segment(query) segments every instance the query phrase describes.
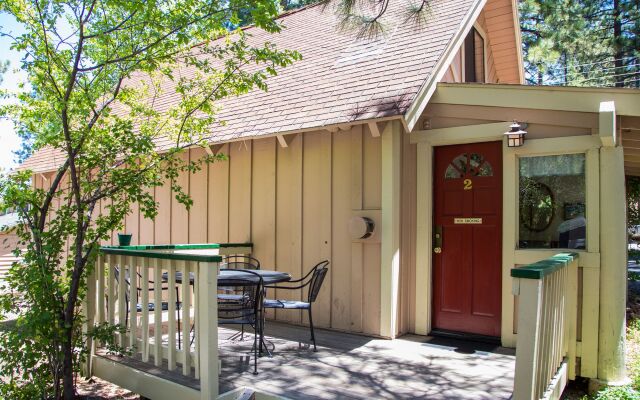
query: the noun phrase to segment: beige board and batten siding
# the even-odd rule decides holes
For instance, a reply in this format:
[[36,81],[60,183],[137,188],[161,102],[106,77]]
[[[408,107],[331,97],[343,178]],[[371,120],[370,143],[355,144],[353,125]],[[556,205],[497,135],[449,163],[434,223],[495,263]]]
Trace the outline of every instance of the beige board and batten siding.
[[[224,161],[215,162],[196,174],[180,174],[179,181],[195,201],[189,212],[174,199],[168,184],[154,189],[154,197],[160,207],[155,221],[147,221],[135,206],[125,221],[125,232],[132,233],[136,243],[151,244],[219,242],[253,242],[253,255],[261,261],[263,268],[288,272],[295,278],[300,277],[322,259],[331,260],[329,272],[314,308],[314,322],[316,326],[375,335],[380,335],[380,280],[381,250],[380,239],[352,241],[348,229],[349,219],[355,215],[370,215],[379,222],[382,197],[381,174],[382,141],[380,137],[374,137],[366,125],[359,125],[332,133],[325,130],[296,134],[284,148],[275,137],[227,143],[219,151],[229,157]],[[307,324],[307,317],[298,311],[278,310],[269,316],[288,322]],[[192,149],[182,155],[193,159],[204,156],[204,149]],[[276,293],[279,298],[300,299],[300,295],[283,290]]]

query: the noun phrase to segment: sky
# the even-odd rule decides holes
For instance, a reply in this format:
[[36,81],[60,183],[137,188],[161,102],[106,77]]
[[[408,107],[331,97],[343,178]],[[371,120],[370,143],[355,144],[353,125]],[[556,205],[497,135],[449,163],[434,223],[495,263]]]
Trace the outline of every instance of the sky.
[[[21,53],[10,49],[11,39],[6,37],[0,36],[0,60],[4,61],[9,60],[9,68],[2,78],[2,83],[0,83],[0,89],[17,92],[19,83],[26,81],[26,75],[20,71],[16,71],[20,66],[20,61],[22,57]],[[12,122],[6,119],[0,118],[0,170],[8,170],[16,167],[14,151],[20,148],[20,140],[14,130]],[[15,34],[20,32],[19,26],[12,17],[0,12],[0,31]],[[5,99],[0,99],[0,103],[8,101]]]

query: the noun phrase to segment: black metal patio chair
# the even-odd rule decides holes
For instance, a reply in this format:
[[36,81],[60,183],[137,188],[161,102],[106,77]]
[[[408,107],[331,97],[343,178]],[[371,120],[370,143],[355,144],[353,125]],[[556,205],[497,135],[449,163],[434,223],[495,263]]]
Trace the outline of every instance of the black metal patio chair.
[[[245,270],[260,270],[260,264],[259,260],[251,256],[245,255],[225,255],[220,265],[221,270],[227,269],[232,270],[242,269]],[[219,301],[231,302],[232,301],[239,301],[243,299],[245,293],[243,287],[238,288],[234,287],[218,287],[218,293],[217,297]],[[193,273],[190,273],[190,283],[192,287],[194,284],[194,277]],[[241,328],[241,340],[244,340],[244,324]],[[191,335],[190,346],[195,342],[195,335]],[[195,327],[195,322],[191,325],[190,333],[193,334]],[[177,271],[176,275],[176,279],[181,281],[181,275]],[[162,276],[166,279],[165,275]]]
[[308,314],[311,334],[311,338],[314,347],[314,351],[317,351],[312,314],[312,305],[316,300],[328,270],[329,260],[324,260],[313,267],[306,275],[299,279],[286,282],[286,284],[294,283],[298,285],[291,286],[281,285],[265,286],[265,288],[280,289],[288,289],[293,290],[302,289],[308,286],[307,301],[279,300],[265,299],[263,303],[264,308],[279,309],[308,310]]
[[[249,325],[253,327],[254,331],[254,342],[253,346],[254,358],[254,370],[253,374],[258,374],[257,363],[259,348],[259,337],[262,341],[262,318],[264,287],[263,278],[258,274],[250,270],[241,270],[236,272],[239,276],[233,287],[238,292],[242,293],[242,297],[239,299],[224,300],[218,299],[218,325]],[[230,270],[235,271],[236,269],[221,268],[220,271]]]
[[[125,327],[127,327],[129,322],[130,302],[129,300],[130,296],[130,290],[131,286],[130,281],[130,273],[127,269],[125,272],[125,298],[126,306]],[[144,305],[139,302],[141,295],[142,287],[136,287],[136,312],[138,313],[142,312]],[[116,282],[119,282],[119,273],[120,275],[119,267],[114,267],[114,277]],[[147,305],[147,310],[151,312],[155,311],[155,303],[150,301]],[[166,311],[169,309],[167,301],[161,301],[161,310]],[[155,290],[154,281],[148,280],[149,285],[148,289],[151,293]],[[176,310],[178,317],[178,326],[180,326],[180,315],[178,311],[180,308],[180,304],[179,300],[176,304]],[[160,287],[162,291],[169,290],[169,287],[164,285]],[[139,280],[142,279],[142,275],[136,271]],[[108,308],[108,300],[106,304]]]

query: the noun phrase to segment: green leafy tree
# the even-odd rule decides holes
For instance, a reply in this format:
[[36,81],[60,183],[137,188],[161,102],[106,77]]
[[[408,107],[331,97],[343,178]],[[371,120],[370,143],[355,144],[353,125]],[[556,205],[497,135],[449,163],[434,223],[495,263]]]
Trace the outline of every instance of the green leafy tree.
[[534,84],[553,84],[583,86],[623,86],[640,87],[640,0],[582,0],[578,1],[562,0],[524,0],[519,2],[523,48],[527,82]]
[[636,234],[640,234],[640,232],[635,232],[637,226],[640,226],[640,177],[628,176],[626,177],[627,211],[627,223],[630,231],[632,231]]
[[[239,12],[249,12],[256,27],[277,33],[277,4],[270,0],[176,0],[169,2],[141,0],[0,0],[0,11],[11,15],[24,27],[24,34],[12,37],[14,49],[25,54],[22,64],[32,90],[17,95],[17,102],[2,108],[2,114],[12,118],[19,131],[33,135],[33,150],[50,149],[62,160],[47,189],[33,188],[31,171],[22,171],[0,178],[0,196],[20,213],[19,235],[26,247],[21,261],[11,267],[6,281],[11,293],[0,295],[0,314],[17,313],[17,328],[0,333],[0,398],[23,399],[45,398],[70,399],[75,397],[74,377],[84,354],[80,306],[86,292],[86,283],[100,242],[119,229],[132,204],[137,203],[145,217],[154,218],[158,208],[148,189],[169,183],[177,200],[188,208],[192,202],[175,178],[182,172],[195,172],[219,156],[187,161],[177,155],[188,147],[205,145],[211,132],[223,122],[216,119],[217,99],[243,94],[255,88],[266,90],[268,77],[301,57],[296,51],[276,49],[271,43],[249,45],[247,32],[227,30],[238,23]],[[168,89],[178,96],[172,107],[154,107],[155,98]],[[108,337],[105,327],[91,328],[88,335]],[[156,139],[167,138],[162,152],[156,152]],[[99,214],[101,204],[107,208]]]

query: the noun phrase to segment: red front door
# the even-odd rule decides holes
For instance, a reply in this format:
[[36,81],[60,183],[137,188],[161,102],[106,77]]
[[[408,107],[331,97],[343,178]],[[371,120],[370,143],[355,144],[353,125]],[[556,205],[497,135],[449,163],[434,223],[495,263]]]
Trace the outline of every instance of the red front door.
[[435,204],[433,261],[434,271],[434,303],[433,326],[437,329],[491,336],[500,336],[501,311],[502,175],[502,142],[492,142],[439,147],[435,148],[434,188]]

